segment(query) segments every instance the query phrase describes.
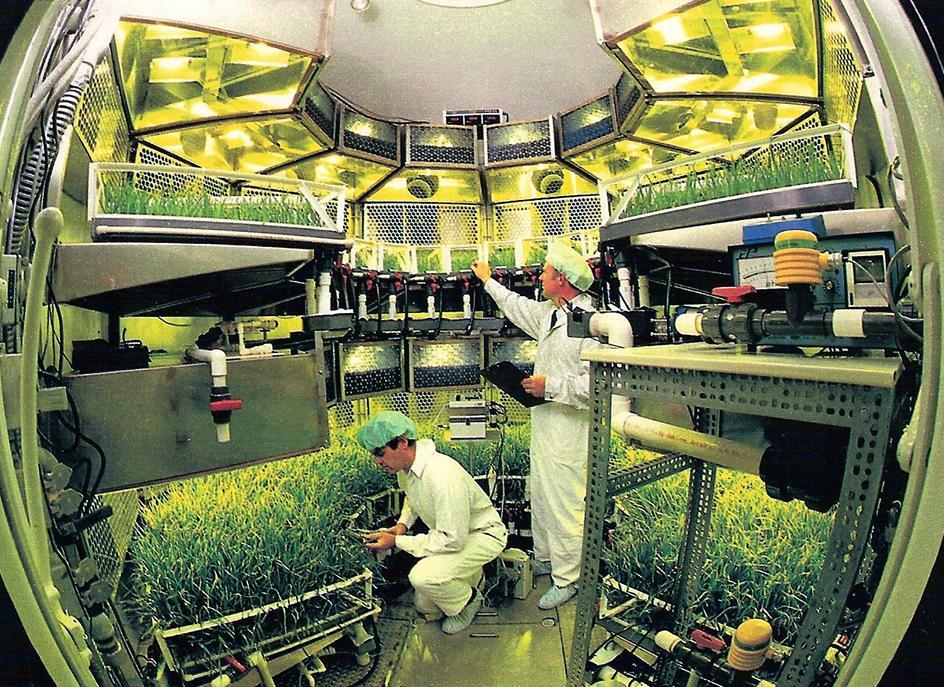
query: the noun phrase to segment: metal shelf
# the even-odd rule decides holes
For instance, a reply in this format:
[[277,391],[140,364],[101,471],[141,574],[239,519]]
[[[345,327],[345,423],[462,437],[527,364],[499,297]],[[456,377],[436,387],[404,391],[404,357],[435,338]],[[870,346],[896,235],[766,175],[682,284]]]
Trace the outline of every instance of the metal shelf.
[[[849,428],[849,435],[841,495],[828,541],[826,559],[792,653],[775,683],[780,687],[804,687],[810,684],[835,636],[845,602],[862,563],[878,499],[900,363],[892,359],[812,360],[773,354],[738,354],[732,349],[697,344],[595,352],[586,358],[591,359],[593,396],[586,505],[584,554],[567,685],[574,687],[583,684],[595,607],[603,542],[603,523],[610,497],[641,478],[608,474],[611,394],[696,406],[699,429],[718,435],[721,410]],[[675,631],[683,630],[692,600],[696,594],[713,504],[715,466],[693,459],[689,487],[689,511],[683,540],[674,615]],[[668,475],[684,468],[669,455],[659,465]]]

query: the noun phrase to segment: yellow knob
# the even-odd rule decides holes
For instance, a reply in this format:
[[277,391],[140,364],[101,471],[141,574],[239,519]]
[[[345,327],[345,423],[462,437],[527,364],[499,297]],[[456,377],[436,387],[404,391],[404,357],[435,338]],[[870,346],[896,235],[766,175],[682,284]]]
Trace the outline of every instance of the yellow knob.
[[740,671],[751,671],[757,669],[763,664],[772,639],[772,627],[768,622],[758,619],[749,619],[738,626],[729,648],[728,663],[733,669]]

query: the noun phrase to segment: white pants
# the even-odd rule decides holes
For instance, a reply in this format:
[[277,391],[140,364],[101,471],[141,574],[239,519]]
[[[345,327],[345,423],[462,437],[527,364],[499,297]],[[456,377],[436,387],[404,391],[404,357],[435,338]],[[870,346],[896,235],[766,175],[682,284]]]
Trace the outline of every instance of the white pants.
[[507,534],[476,532],[470,534],[463,549],[457,552],[430,555],[419,560],[409,573],[409,579],[414,589],[414,604],[417,610],[428,617],[442,613],[448,616],[455,616],[465,607],[472,595],[472,588],[480,579],[483,565],[493,560],[504,550]]

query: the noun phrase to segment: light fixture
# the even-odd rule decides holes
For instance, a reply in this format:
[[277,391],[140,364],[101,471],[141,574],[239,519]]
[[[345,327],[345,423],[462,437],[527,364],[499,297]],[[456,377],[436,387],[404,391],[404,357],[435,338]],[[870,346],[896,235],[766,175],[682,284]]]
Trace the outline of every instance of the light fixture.
[[360,13],[362,13],[366,11],[370,8],[371,0],[350,0],[350,6],[353,11]]

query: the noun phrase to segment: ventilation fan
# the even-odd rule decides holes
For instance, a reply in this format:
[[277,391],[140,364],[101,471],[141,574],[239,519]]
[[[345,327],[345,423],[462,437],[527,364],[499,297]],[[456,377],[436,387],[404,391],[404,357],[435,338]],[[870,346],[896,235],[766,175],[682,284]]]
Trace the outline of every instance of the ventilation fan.
[[406,185],[408,192],[414,197],[420,199],[426,199],[431,197],[438,191],[439,185],[439,177],[434,175],[415,175],[407,178]]
[[551,195],[560,191],[564,182],[563,172],[559,169],[551,169],[536,171],[532,176],[532,182],[536,190],[543,195]]

